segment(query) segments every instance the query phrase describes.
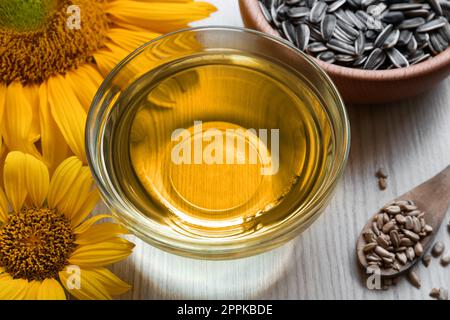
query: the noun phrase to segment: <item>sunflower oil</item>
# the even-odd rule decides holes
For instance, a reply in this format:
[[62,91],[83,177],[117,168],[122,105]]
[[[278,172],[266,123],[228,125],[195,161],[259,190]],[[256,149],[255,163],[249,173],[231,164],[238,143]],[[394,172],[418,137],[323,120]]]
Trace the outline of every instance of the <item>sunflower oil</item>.
[[111,133],[111,151],[112,177],[127,200],[156,223],[186,235],[209,238],[239,237],[264,228],[274,228],[295,214],[295,209],[314,196],[324,176],[326,164],[333,156],[331,129],[326,109],[308,82],[284,65],[242,52],[218,53],[211,52],[192,56],[152,70],[140,78],[124,92],[116,103],[118,107]]

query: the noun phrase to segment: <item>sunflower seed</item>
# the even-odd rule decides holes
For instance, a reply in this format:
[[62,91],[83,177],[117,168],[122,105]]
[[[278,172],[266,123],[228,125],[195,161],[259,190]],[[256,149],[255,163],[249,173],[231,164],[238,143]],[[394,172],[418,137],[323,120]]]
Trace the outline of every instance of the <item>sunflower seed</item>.
[[379,65],[383,64],[386,59],[386,55],[382,49],[377,48],[372,51],[364,65],[364,69],[370,70],[372,69],[376,69]]
[[363,248],[364,253],[372,252],[376,247],[378,245],[375,243],[370,243],[366,244]]
[[402,238],[400,241],[400,246],[406,246],[408,247],[413,245],[414,243],[408,238]]
[[351,63],[355,61],[357,59],[354,56],[350,55],[340,54],[335,55],[336,61],[344,63]]
[[310,14],[310,9],[306,7],[294,7],[289,9],[287,15],[292,19],[298,19],[308,17]]
[[369,7],[371,5],[379,1],[377,0],[362,0],[361,3],[361,7],[365,9]]
[[441,255],[444,251],[445,250],[445,246],[443,242],[439,241],[437,242],[436,242],[432,248],[432,255],[437,258],[437,257],[441,256]]
[[315,4],[317,1],[318,0],[306,0],[306,5],[310,8],[312,8]]
[[383,210],[389,214],[397,214],[401,212],[401,211],[400,207],[395,205],[392,205],[387,207]]
[[431,257],[428,253],[427,255],[424,255],[422,259],[422,262],[426,268],[427,267],[430,265],[431,261]]
[[393,230],[391,231],[390,232],[390,238],[392,243],[394,247],[394,248],[398,248],[400,245],[400,239],[399,234],[397,230]]
[[414,18],[418,17],[427,18],[429,14],[429,10],[423,9],[416,9],[418,10],[413,10],[405,11],[403,12],[405,17],[408,18]]
[[377,33],[376,32],[372,30],[368,30],[365,34],[366,38],[369,40],[375,40],[377,36]]
[[443,11],[441,6],[439,0],[428,0],[429,3],[432,9],[440,16],[444,15],[443,14]]
[[421,286],[421,281],[418,275],[414,270],[410,270],[408,273],[408,278],[412,285],[413,285],[418,288],[422,287]]
[[344,42],[340,41],[336,39],[332,39],[327,43],[327,47],[338,52],[351,55],[355,54],[354,49],[354,47]]
[[445,41],[439,33],[433,33],[430,35],[430,39],[429,46],[430,44],[432,48],[431,49],[438,53],[444,51],[447,47],[449,45],[445,46]]
[[282,24],[281,23],[283,33],[287,40],[293,43],[294,43],[295,39],[295,29],[293,25],[289,22],[287,21],[283,21]]
[[399,39],[400,33],[400,31],[396,29],[390,33],[382,45],[383,49],[387,49],[392,48],[396,45]]
[[379,34],[374,43],[375,47],[381,47],[384,42],[389,35],[393,29],[393,25],[390,24],[386,26],[380,34]]
[[404,228],[403,233],[407,238],[408,238],[414,242],[416,242],[420,240],[420,239],[419,235],[409,230],[405,230]]
[[418,3],[397,3],[389,6],[389,10],[394,11],[403,11],[410,10],[421,9],[422,8],[422,4]]
[[402,252],[398,252],[400,253],[396,253],[396,257],[400,262],[402,265],[406,264],[407,260],[408,260],[406,254]]
[[333,35],[336,25],[336,17],[333,15],[329,15],[329,14],[324,17],[324,18],[321,23],[321,32],[322,36],[325,41],[329,41]]
[[403,46],[407,45],[413,36],[413,34],[411,31],[407,30],[402,30],[400,33],[399,39],[397,43],[399,46]]
[[364,53],[365,49],[365,37],[363,33],[361,31],[358,37],[355,41],[355,51],[357,55],[361,55]]
[[328,50],[327,46],[320,42],[314,42],[309,44],[306,50],[310,53],[317,53],[321,52],[326,51]]
[[430,294],[429,292],[430,297],[437,299],[439,298],[440,293],[440,289],[438,288],[433,288],[430,292]]
[[431,21],[424,24],[420,26],[416,29],[416,32],[420,33],[424,32],[428,32],[444,27],[446,23],[446,20],[443,18],[440,18],[432,20]]
[[358,67],[359,67],[363,66],[365,62],[366,62],[368,57],[366,56],[360,56],[360,57],[356,59],[353,65],[353,66]]
[[319,23],[323,18],[325,16],[328,5],[324,2],[320,1],[317,1],[313,6],[310,13],[310,21],[314,23]]
[[325,62],[330,63],[334,63],[336,61],[335,56],[335,54],[331,51],[326,51],[317,55],[317,58]]
[[413,248],[412,247],[408,247],[410,248],[407,248],[406,253],[406,255],[409,261],[413,261],[415,257],[415,253]]
[[365,239],[366,243],[376,242],[376,237],[374,233],[370,230],[363,232],[364,241]]
[[350,38],[355,39],[359,36],[359,31],[354,28],[346,23],[341,21],[340,19],[339,21],[338,19],[337,24],[341,30],[343,30],[344,33],[350,37]]
[[286,0],[285,3],[290,6],[293,6],[298,4],[303,1],[301,0]]
[[392,63],[398,68],[402,68],[410,66],[409,65],[409,63],[405,56],[399,51],[395,48],[392,48],[387,50],[387,55]]
[[393,12],[389,12],[383,16],[382,21],[389,24],[396,24],[401,23],[404,19],[405,21],[405,15],[403,12],[399,11],[391,11]]
[[400,29],[414,29],[426,23],[426,20],[423,18],[419,17],[417,18],[413,18],[404,20],[398,27]]
[[328,9],[327,10],[328,13],[332,13],[334,12],[343,6],[346,2],[346,0],[338,0],[329,5]]
[[441,258],[441,262],[440,260],[442,266],[446,267],[447,266],[450,264],[450,255],[446,254]]
[[447,21],[443,27],[439,29],[439,34],[448,41],[450,41],[450,25]]
[[338,25],[335,29],[335,31],[333,37],[334,37],[339,40],[348,44],[351,45],[354,43],[354,39],[351,38],[347,35],[345,33]]
[[346,14],[344,10],[343,9],[339,9],[334,13],[338,20],[342,21],[343,22],[352,27],[354,26],[349,18]]
[[388,251],[382,247],[380,246],[376,246],[374,250],[376,254],[377,254],[381,257],[388,258],[394,258],[395,256],[396,255]]
[[310,39],[310,31],[309,27],[305,24],[301,24],[297,26],[296,35],[296,42],[297,46],[300,50],[305,51],[309,43]]
[[367,26],[358,18],[354,12],[350,10],[346,10],[345,12],[347,16],[352,23],[352,25],[356,27],[357,29],[365,31],[366,29],[367,31]]
[[423,254],[423,247],[421,243],[419,242],[417,242],[414,247],[414,251],[416,256],[419,257]]

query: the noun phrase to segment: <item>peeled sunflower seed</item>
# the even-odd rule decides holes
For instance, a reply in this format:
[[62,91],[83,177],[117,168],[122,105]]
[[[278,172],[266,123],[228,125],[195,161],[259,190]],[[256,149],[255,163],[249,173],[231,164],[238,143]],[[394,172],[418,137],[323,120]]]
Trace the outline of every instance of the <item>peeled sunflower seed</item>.
[[445,246],[443,242],[439,241],[437,242],[436,242],[432,248],[432,253],[434,257],[439,257],[444,252],[445,248]]

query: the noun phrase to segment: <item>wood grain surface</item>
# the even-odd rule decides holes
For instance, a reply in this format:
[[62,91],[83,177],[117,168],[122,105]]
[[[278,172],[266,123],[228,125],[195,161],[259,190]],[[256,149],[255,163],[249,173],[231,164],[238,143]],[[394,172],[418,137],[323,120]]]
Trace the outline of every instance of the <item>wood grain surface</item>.
[[[387,291],[368,290],[357,263],[355,252],[355,241],[366,220],[385,202],[405,192],[436,174],[450,164],[450,78],[434,90],[412,100],[390,105],[348,106],[352,129],[352,142],[350,158],[345,174],[324,214],[302,235],[280,248],[258,256],[232,261],[199,261],[175,256],[156,249],[132,237],[137,246],[129,259],[112,267],[114,272],[134,286],[122,299],[214,299],[218,298],[235,299],[427,299],[431,288],[442,286],[450,288],[450,266],[444,269],[435,258],[428,269],[420,265],[419,272],[422,282],[422,289],[413,288],[405,278],[396,286]],[[219,12],[200,24],[217,25],[242,25],[236,0],[208,0],[218,6]],[[381,166],[385,167],[389,174],[387,191],[379,191],[374,173]],[[436,236],[450,248],[450,234],[444,225]],[[98,212],[104,212],[104,208],[99,208]],[[450,220],[448,213],[445,222]]]

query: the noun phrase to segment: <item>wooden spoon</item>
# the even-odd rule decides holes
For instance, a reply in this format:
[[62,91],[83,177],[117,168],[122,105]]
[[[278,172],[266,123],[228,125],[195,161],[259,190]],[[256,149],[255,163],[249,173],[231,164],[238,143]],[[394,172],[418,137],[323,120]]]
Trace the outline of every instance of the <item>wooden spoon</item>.
[[[420,241],[423,247],[424,254],[430,246],[445,216],[450,203],[450,165],[447,168],[429,180],[425,182],[401,196],[392,201],[407,200],[412,200],[418,208],[420,210],[425,212],[425,217],[426,223],[432,227],[433,231],[427,236]],[[362,233],[372,229],[373,216],[362,230],[357,241],[357,254],[360,264],[365,268],[368,266],[363,248],[366,243]],[[419,261],[422,257],[417,257],[412,261],[408,261],[405,265],[401,265],[400,270],[380,268],[381,276],[389,278],[395,277],[407,271]]]

